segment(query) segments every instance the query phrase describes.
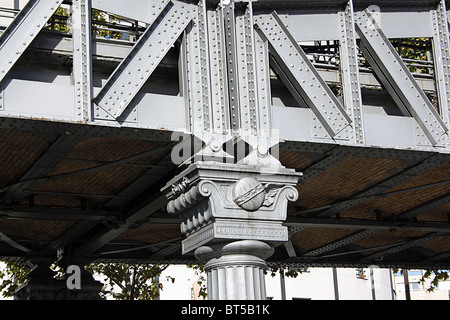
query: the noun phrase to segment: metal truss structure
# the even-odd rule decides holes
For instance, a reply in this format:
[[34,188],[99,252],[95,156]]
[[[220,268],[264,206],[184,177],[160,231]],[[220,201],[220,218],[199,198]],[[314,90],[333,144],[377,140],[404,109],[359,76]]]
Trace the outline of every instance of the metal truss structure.
[[[268,263],[305,266],[378,266],[433,269],[450,267],[450,157],[450,42],[448,1],[335,0],[331,1],[289,0],[285,1],[137,0],[130,2],[115,0],[30,0],[22,9],[1,5],[3,30],[0,43],[0,260],[52,260],[58,252],[64,256],[87,261],[130,261],[146,263],[192,263],[194,255],[181,253],[180,219],[166,213],[167,198],[160,190],[190,161],[213,159],[245,165],[256,163],[267,167],[276,164],[304,173],[297,188],[300,198],[287,207],[288,242],[277,247]],[[110,19],[100,19],[92,14],[94,9]]]

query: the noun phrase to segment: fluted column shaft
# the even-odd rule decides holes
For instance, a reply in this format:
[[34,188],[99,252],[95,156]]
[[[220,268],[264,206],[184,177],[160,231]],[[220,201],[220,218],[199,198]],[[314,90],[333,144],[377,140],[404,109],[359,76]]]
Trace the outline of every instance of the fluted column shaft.
[[274,249],[268,244],[260,241],[250,240],[244,240],[223,244],[214,244],[200,247],[195,252],[196,257],[202,262],[206,262],[205,269],[207,273],[208,287],[208,299],[213,300],[266,300],[266,290],[264,276],[264,270],[267,266],[265,260],[273,254]]

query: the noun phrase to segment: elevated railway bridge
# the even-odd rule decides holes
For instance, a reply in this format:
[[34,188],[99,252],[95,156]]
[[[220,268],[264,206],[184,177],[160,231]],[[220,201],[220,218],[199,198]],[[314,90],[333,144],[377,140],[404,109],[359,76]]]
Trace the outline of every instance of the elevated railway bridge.
[[[262,271],[267,265],[419,268],[446,269],[450,268],[450,175],[450,82],[449,3],[445,1],[334,0],[330,1],[291,0],[287,1],[147,0],[122,1],[116,0],[50,0],[2,1],[0,7],[1,36],[0,44],[0,260],[20,261],[34,267],[34,282],[44,281],[47,267],[58,259],[64,265],[82,265],[90,262],[177,263],[199,263],[206,264],[210,299],[265,299]],[[30,285],[21,291],[21,298],[55,298],[59,294],[56,289]]]

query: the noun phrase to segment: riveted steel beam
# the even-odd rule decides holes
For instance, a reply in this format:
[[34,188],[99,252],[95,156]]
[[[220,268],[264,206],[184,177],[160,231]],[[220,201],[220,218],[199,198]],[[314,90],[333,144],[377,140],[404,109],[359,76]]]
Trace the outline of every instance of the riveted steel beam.
[[360,261],[371,261],[379,259],[383,259],[383,257],[403,251],[414,247],[427,242],[448,237],[448,234],[435,233],[431,233],[431,234],[415,239],[409,241],[405,241],[396,245],[395,244],[390,248],[385,250],[379,251],[371,255],[365,257]]
[[151,24],[159,13],[162,3],[168,1],[148,0],[133,0],[132,4],[122,0],[92,0],[92,6],[97,9],[111,13],[115,13],[121,16],[133,19],[147,23]]
[[368,230],[358,231],[349,236],[329,244],[305,253],[304,256],[311,257],[319,256],[324,253],[347,245],[364,238],[377,232],[379,231],[377,230],[371,229],[373,230]]
[[181,34],[192,19],[196,9],[191,5],[175,1],[170,1],[163,9],[157,20],[151,25],[147,29],[132,49],[130,53],[116,69],[96,97],[95,96],[94,102],[111,116],[112,119],[118,119],[131,101],[139,91]]
[[91,38],[91,11],[90,0],[73,0],[72,5],[72,30],[73,52],[73,74],[74,92],[76,117],[81,121],[86,122],[90,120],[92,93],[92,62],[91,47],[92,43]]
[[0,233],[0,241],[4,242],[13,247],[28,254],[32,252],[32,250],[22,245],[16,241],[12,239],[5,234],[1,232]]
[[352,126],[351,135],[355,144],[359,145],[365,143],[364,134],[362,110],[362,100],[360,79],[359,74],[358,55],[357,51],[356,34],[354,19],[353,2],[350,0],[347,4],[345,10],[338,13],[339,17],[340,35],[340,61],[342,80],[342,85],[344,105],[348,114],[352,119]]
[[369,10],[356,13],[356,21],[357,31],[361,39],[360,48],[366,58],[384,85],[405,115],[412,115],[433,146],[443,146],[445,143],[444,135],[448,130],[445,124],[425,94],[421,89],[395,49],[372,16]]
[[[210,131],[212,125],[214,131],[217,127],[212,122],[210,106],[211,104],[209,58],[208,20],[204,3],[200,0],[197,13],[193,18],[193,23],[186,28],[181,50],[181,70],[183,77],[184,90],[183,94],[186,98],[187,108],[189,115],[189,120],[187,126],[193,132],[201,132]],[[210,17],[213,25],[211,29],[215,29],[216,25],[213,21],[214,17]],[[219,53],[214,51],[215,58],[218,58]],[[218,123],[220,130],[221,125]],[[217,35],[215,39],[217,42]]]
[[[444,0],[441,0],[436,10],[431,11],[432,18],[433,40],[433,51],[435,64],[434,65],[436,77],[436,84],[441,115],[448,129],[450,126],[450,45],[449,41],[450,37],[446,4]],[[447,146],[450,142],[448,139]]]
[[64,0],[30,0],[24,8],[18,14],[13,21],[0,37],[0,83],[6,75],[44,26],[45,24]]
[[297,93],[293,96],[297,99],[302,98],[301,104],[305,104],[312,109],[314,113],[328,133],[331,137],[335,137],[351,123],[351,119],[326,83],[320,76],[318,72],[309,60],[305,53],[295,40],[281,20],[275,12],[270,15],[263,15],[255,18],[255,22],[262,37],[268,41],[269,45],[269,50],[278,66],[277,67],[278,71],[283,73],[282,78],[289,80],[291,88],[295,89]]
[[255,71],[254,66],[255,66],[253,50],[253,30],[251,6],[249,5],[245,13],[236,17],[236,47],[241,49],[237,51],[236,62],[237,70],[239,70],[239,107],[241,123],[241,127],[244,132],[250,132],[254,135],[258,135],[258,111],[256,104]]
[[[406,169],[364,190],[353,195],[348,199],[346,199],[338,203],[333,204],[331,208],[325,210],[316,215],[318,217],[328,217],[353,207],[363,202],[383,197],[389,196],[389,190],[412,178],[417,176],[439,165],[446,163],[446,158],[438,155],[434,155],[422,161],[417,159],[417,163]],[[399,190],[396,192],[406,192],[410,188],[405,190]],[[427,212],[423,210],[422,213]]]
[[209,52],[208,50],[210,74],[211,78],[210,85],[210,92],[212,132],[221,133],[227,133],[230,128],[229,120],[228,97],[226,93],[228,89],[226,71],[225,43],[223,38],[221,36],[223,33],[223,25],[221,21],[221,17],[218,10],[207,10],[207,25]]

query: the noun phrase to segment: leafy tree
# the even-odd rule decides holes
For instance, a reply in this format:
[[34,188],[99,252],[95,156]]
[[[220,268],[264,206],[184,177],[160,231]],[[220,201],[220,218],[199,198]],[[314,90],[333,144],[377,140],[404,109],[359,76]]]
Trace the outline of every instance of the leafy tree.
[[435,288],[437,288],[440,282],[448,280],[450,277],[448,271],[436,270],[426,270],[426,271],[422,277],[419,281],[423,284],[425,283],[426,279],[429,279],[433,277],[430,286],[427,290],[427,292],[434,292]]
[[427,62],[430,60],[429,54],[431,51],[431,47],[430,40],[426,38],[413,38],[411,39],[392,40],[395,47],[397,44],[397,49],[402,58],[407,59],[411,59],[416,60],[416,63],[411,64],[408,66],[409,70],[413,73],[430,74],[430,69],[423,65],[422,67],[420,61]]
[[207,298],[207,280],[204,275],[205,270],[203,265],[187,265],[187,267],[193,269],[198,277],[197,283],[199,286],[199,296],[205,298]]
[[[159,297],[159,290],[162,289],[162,285],[156,282],[156,277],[170,265],[135,265],[119,263],[93,263],[86,266],[86,269],[93,274],[105,276],[105,283],[100,296],[105,299],[110,296],[117,300],[153,300]],[[30,268],[19,262],[7,262],[4,273],[0,271],[0,293],[5,297],[13,297],[15,292],[18,287],[26,282]],[[55,271],[55,277],[61,278],[64,277],[63,269],[54,264],[51,269]],[[176,279],[168,277],[174,282]]]
[[[102,298],[110,296],[117,300],[156,300],[159,296],[159,290],[162,289],[162,285],[155,280],[169,265],[143,265],[119,263],[92,263],[87,266],[86,269],[93,274],[98,274],[106,276],[106,282],[101,293]],[[115,291],[116,288],[120,289],[119,291]]]
[[21,284],[25,283],[26,278],[30,271],[30,268],[18,262],[6,262],[5,265],[5,271],[0,270],[0,293],[5,297],[13,297],[14,293]]
[[104,38],[117,39],[122,39],[124,33],[112,30],[108,30],[103,26],[114,26],[114,24],[121,22],[121,19],[116,16],[108,14],[107,13],[97,9],[92,9],[92,20],[93,32],[95,36]]
[[[124,34],[122,32],[115,30],[110,29],[115,27],[114,25],[121,22],[120,18],[114,15],[109,14],[103,11],[96,9],[91,9],[92,28],[93,36],[104,38],[117,39],[122,39]],[[70,31],[70,10],[68,7],[60,6],[48,22],[45,28],[49,30],[52,30],[60,32],[69,33]]]

